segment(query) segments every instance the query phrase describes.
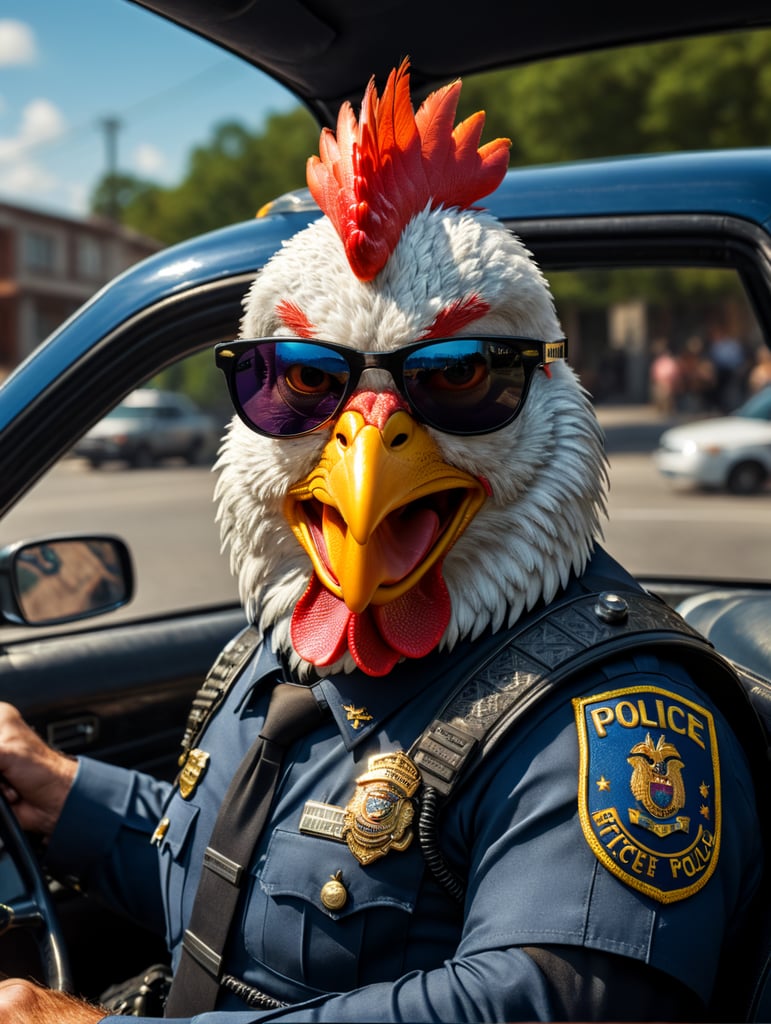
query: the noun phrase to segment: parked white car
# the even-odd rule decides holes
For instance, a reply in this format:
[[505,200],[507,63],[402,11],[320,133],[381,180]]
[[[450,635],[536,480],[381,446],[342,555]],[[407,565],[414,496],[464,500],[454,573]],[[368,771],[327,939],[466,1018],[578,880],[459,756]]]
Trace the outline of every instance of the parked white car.
[[736,494],[753,494],[764,488],[771,479],[771,385],[750,398],[730,416],[698,421],[669,429],[661,435],[654,459],[658,469],[663,476],[707,488],[725,489]]

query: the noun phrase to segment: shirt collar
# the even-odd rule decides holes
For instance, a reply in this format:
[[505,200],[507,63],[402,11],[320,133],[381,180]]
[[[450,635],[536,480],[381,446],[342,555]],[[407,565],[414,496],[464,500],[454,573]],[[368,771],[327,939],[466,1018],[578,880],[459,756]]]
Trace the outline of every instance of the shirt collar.
[[448,672],[450,654],[443,652],[432,654],[416,661],[405,661],[398,665],[384,678],[371,677],[358,670],[348,674],[337,674],[323,678],[313,687],[327,704],[347,750],[353,750],[374,731],[380,728],[384,720]]

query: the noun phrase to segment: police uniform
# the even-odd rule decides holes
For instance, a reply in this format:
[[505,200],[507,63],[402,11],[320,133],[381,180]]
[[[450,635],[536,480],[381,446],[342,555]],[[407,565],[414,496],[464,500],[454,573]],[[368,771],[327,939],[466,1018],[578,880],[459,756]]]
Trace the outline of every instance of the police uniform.
[[[316,698],[330,713],[321,727],[293,743],[284,764],[267,825],[257,844],[234,924],[225,970],[246,987],[285,1005],[267,1010],[248,1009],[238,992],[223,989],[216,1010],[194,1017],[199,1024],[239,1024],[259,1020],[311,1021],[560,1019],[563,1014],[537,950],[581,949],[648,966],[655,1008],[657,981],[708,1002],[724,940],[739,926],[758,883],[762,858],[752,785],[744,754],[724,719],[683,667],[641,647],[582,674],[543,698],[457,789],[441,814],[436,841],[446,864],[466,885],[463,902],[453,898],[428,868],[409,813],[401,819],[401,831],[371,858],[325,823],[350,813],[377,758],[409,749],[458,680],[479,658],[484,642],[399,665],[385,680],[356,673],[325,678],[313,685]],[[196,743],[201,759],[181,790],[136,773],[84,759],[48,850],[52,868],[80,875],[86,888],[165,935],[176,967],[200,874],[203,855],[229,780],[261,729],[271,689],[282,674],[277,660],[266,645],[259,647]],[[600,551],[579,585],[590,586],[593,574],[631,584],[624,571]],[[639,1006],[629,1004],[629,1018],[638,1019]]]

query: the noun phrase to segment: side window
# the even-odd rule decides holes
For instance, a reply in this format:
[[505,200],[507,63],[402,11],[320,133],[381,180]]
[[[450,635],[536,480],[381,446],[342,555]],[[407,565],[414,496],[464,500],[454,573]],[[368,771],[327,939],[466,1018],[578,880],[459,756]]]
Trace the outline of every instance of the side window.
[[767,581],[771,576],[771,549],[766,531],[771,511],[771,430],[762,423],[764,410],[771,401],[768,350],[738,273],[730,269],[656,267],[547,272],[569,346],[569,359],[592,397],[605,433],[611,468],[610,517],[605,533],[605,546],[638,576],[677,577]]
[[[134,563],[137,593],[130,605],[104,619],[109,622],[237,602],[237,589],[225,554],[221,554],[213,492],[216,478],[212,470],[220,440],[231,412],[227,393],[209,349],[174,365],[128,396],[89,432],[0,523],[0,544],[73,532],[117,534],[128,543]],[[175,427],[173,433],[158,428],[161,422]],[[13,631],[17,637],[32,630]],[[180,394],[190,401],[175,401]]]

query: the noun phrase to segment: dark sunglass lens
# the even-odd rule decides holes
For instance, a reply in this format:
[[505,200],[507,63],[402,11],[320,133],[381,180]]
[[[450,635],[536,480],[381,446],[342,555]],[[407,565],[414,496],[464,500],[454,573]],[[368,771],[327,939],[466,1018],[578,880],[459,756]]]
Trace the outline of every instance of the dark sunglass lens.
[[334,414],[344,393],[350,373],[345,357],[330,349],[308,342],[261,342],[244,351],[238,361],[234,374],[236,396],[245,417],[258,431],[277,437],[297,436],[314,429]]
[[404,364],[404,382],[406,391],[417,413],[433,426],[451,433],[480,433],[497,429],[513,419],[520,404],[525,385],[526,375],[520,347],[493,339],[458,339],[439,342],[419,349],[407,357]]

